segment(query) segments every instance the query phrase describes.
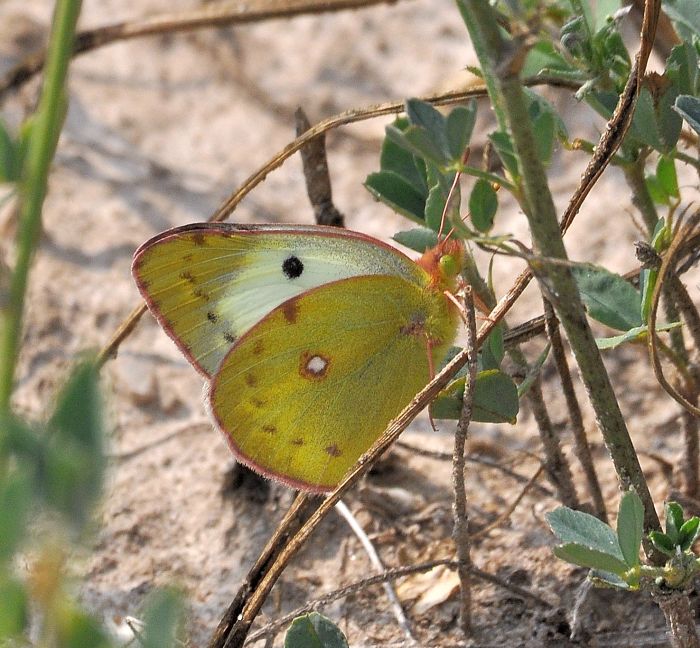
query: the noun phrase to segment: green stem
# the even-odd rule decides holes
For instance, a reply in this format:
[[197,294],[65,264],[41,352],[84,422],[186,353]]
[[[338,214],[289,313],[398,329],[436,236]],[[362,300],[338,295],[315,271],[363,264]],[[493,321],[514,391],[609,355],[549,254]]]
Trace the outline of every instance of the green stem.
[[[536,254],[563,260],[567,258],[544,168],[537,155],[537,148],[528,113],[526,100],[518,75],[519,62],[524,55],[513,41],[505,42],[496,28],[495,16],[490,6],[482,0],[456,0],[472,39],[486,48],[484,52],[477,51],[484,76],[496,82],[488,90],[497,94],[490,99],[505,112],[521,174],[524,202],[522,206],[528,219]],[[660,526],[646,482],[606,370],[588,323],[576,284],[568,264],[532,263],[532,270],[540,280],[554,306],[569,340],[600,429],[616,469],[622,491],[634,488],[645,504],[645,531],[658,530]],[[655,562],[663,559],[649,542],[645,542],[645,549]]]
[[673,155],[677,159],[689,165],[695,167],[696,171],[700,171],[700,160],[693,157],[680,151],[675,150]]
[[499,185],[510,192],[514,192],[517,188],[505,178],[496,174],[490,173],[476,167],[464,165],[457,165],[452,171],[458,171],[464,175],[467,175],[488,181],[488,182],[495,183]]
[[41,212],[47,188],[48,173],[56,146],[65,112],[64,86],[73,45],[75,28],[81,5],[80,0],[57,0],[47,56],[44,85],[35,117],[20,189],[21,201],[16,263],[11,277],[7,304],[0,313],[0,413],[9,411],[21,335],[24,300],[32,258],[41,232]]
[[624,172],[627,183],[632,192],[632,202],[639,210],[642,216],[650,238],[653,234],[658,220],[658,214],[656,208],[650,195],[646,184],[644,175],[645,155],[640,155],[636,161],[623,167]]

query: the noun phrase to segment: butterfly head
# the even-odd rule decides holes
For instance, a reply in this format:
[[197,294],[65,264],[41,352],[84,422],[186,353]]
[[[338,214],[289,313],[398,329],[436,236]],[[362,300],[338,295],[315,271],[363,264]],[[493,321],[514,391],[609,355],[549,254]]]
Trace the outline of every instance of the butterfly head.
[[465,250],[464,245],[459,239],[445,238],[434,247],[427,250],[418,261],[418,265],[428,273],[431,285],[452,291],[456,289],[457,278],[464,264]]

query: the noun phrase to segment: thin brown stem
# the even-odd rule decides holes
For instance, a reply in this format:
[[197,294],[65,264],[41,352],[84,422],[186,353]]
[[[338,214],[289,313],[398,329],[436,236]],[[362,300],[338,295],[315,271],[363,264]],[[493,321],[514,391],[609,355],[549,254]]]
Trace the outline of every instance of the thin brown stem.
[[570,424],[574,440],[575,453],[584,471],[589,494],[593,501],[593,508],[596,514],[602,521],[607,523],[607,515],[605,504],[586,435],[582,414],[571,376],[558,323],[551,305],[547,300],[544,300],[546,330],[550,341],[553,359],[558,373],[567,406]]
[[508,504],[498,517],[487,525],[471,535],[472,543],[489,534],[494,529],[499,527],[505,523],[510,517],[524,497],[537,483],[544,469],[544,465],[540,464],[539,468],[527,482],[518,494],[509,505]]
[[469,565],[471,565],[466,492],[464,479],[465,463],[465,448],[469,425],[472,417],[474,391],[476,383],[477,369],[476,322],[473,297],[471,287],[465,289],[466,328],[467,332],[466,347],[469,352],[468,371],[465,384],[461,414],[456,428],[453,457],[452,483],[454,493],[453,512],[454,520],[453,537],[459,562],[458,573],[460,581],[460,605],[459,622],[466,639],[469,635],[471,628],[471,591]]
[[[314,210],[316,224],[340,227],[344,227],[344,216],[335,206],[332,199],[332,190],[325,143],[325,134],[321,134],[308,142],[300,151],[308,198]],[[303,109],[299,107],[295,113],[296,131],[297,136],[301,136],[305,132],[310,129],[311,125]]]
[[[541,380],[539,374],[532,382],[525,396],[533,414],[542,444],[544,456],[544,468],[547,478],[556,490],[559,501],[570,508],[579,509],[580,505],[569,466],[561,447],[559,436],[554,429],[542,392]],[[512,348],[507,351],[512,360],[527,373],[529,369],[527,362],[523,353],[518,348]]]
[[691,336],[696,350],[700,351],[700,315],[685,286],[676,272],[669,271],[666,279],[669,291],[673,296],[674,302],[685,322],[686,328]]
[[[280,630],[295,618],[310,611],[319,609],[337,600],[364,590],[378,584],[418,573],[424,573],[441,566],[445,566],[449,569],[457,569],[460,565],[459,561],[448,559],[441,559],[418,564],[390,569],[382,574],[364,579],[325,594],[317,599],[313,600],[257,630],[248,636],[248,643],[252,643]],[[529,591],[471,565],[469,569],[471,575],[475,578],[492,584],[547,609],[554,609],[554,605]]]
[[687,410],[696,417],[700,416],[700,409],[686,398],[684,394],[667,380],[660,363],[659,352],[660,343],[656,330],[657,314],[660,298],[667,274],[675,266],[675,259],[685,240],[694,233],[700,223],[700,210],[697,210],[685,223],[681,222],[677,228],[672,241],[665,255],[658,274],[653,294],[648,323],[649,334],[648,341],[650,356],[656,378],[666,392]]
[[[224,2],[212,3],[196,10],[160,14],[134,21],[123,22],[78,32],[73,51],[73,57],[114,42],[169,33],[176,33],[205,28],[221,27],[301,15],[363,8],[396,0],[246,0],[246,2]],[[0,80],[0,96],[9,90],[17,87],[42,70],[46,59],[46,52],[40,51],[31,55],[9,70]]]
[[[690,497],[696,497],[698,489],[699,458],[698,453],[700,446],[698,438],[698,419],[689,412],[684,410],[681,417],[681,427],[683,438],[683,450],[680,463],[680,474],[683,492]],[[677,287],[677,283],[670,280],[673,276],[677,281],[675,273],[669,272],[663,288],[663,303],[666,317],[669,322],[679,321],[680,317],[677,305],[677,296],[672,287]],[[690,375],[690,361],[681,327],[670,330],[670,345],[676,357],[683,363],[684,368]],[[686,386],[684,393],[690,403],[697,406],[698,400],[698,390],[697,381],[692,379],[685,380]],[[681,382],[678,377],[674,379],[677,389]]]
[[250,595],[258,586],[268,568],[272,564],[289,540],[299,529],[303,520],[308,517],[310,508],[315,502],[315,498],[303,493],[298,495],[275,530],[273,535],[264,547],[255,563],[251,568],[240,586],[238,591],[213,634],[209,644],[210,648],[223,646],[231,629],[238,619]]
[[542,390],[541,378],[539,374],[534,380],[526,396],[536,422],[543,448],[545,460],[544,465],[545,472],[550,482],[556,488],[560,502],[573,509],[580,509],[580,504],[575,487],[569,464],[562,450],[560,438],[555,430],[547,409]]
[[636,161],[623,167],[626,181],[632,192],[632,201],[642,215],[647,232],[650,237],[653,233],[658,219],[658,215],[656,208],[647,188],[644,175],[646,156],[641,154]]

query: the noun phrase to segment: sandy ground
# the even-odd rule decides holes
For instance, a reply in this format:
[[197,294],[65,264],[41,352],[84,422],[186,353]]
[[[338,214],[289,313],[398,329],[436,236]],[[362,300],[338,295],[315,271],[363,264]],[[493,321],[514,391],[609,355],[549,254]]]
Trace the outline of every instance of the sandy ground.
[[[293,137],[293,110],[301,104],[314,121],[347,109],[456,87],[474,60],[458,13],[451,0],[407,0],[360,11],[271,21],[262,24],[143,39],[112,45],[78,58],[71,70],[70,108],[55,163],[45,210],[45,232],[32,277],[17,406],[31,416],[41,417],[77,352],[103,345],[139,299],[129,271],[132,251],[150,236],[172,226],[206,219],[227,195]],[[111,462],[95,545],[75,560],[75,571],[84,578],[80,596],[105,619],[140,614],[143,599],[155,586],[177,584],[189,600],[187,631],[192,646],[203,645],[292,497],[280,486],[238,485],[230,477],[233,461],[223,439],[209,426],[200,397],[201,380],[148,315],[103,371],[109,405]],[[552,538],[542,516],[558,505],[546,480],[530,490],[504,523],[473,543],[475,565],[544,598],[542,606],[495,585],[474,581],[474,645],[566,646],[570,629],[558,606],[569,610],[584,574],[554,560],[550,550]],[[385,565],[396,566],[451,555],[450,464],[398,450],[348,503],[374,541]],[[284,576],[264,609],[267,620],[372,572],[366,556],[344,521],[331,515]],[[327,139],[336,203],[347,215],[347,226],[385,238],[407,224],[374,201],[360,184],[376,168],[385,118],[334,131]],[[647,452],[671,460],[678,450],[677,409],[655,386],[642,350],[625,348],[608,355],[610,369],[637,444]],[[635,230],[621,177],[610,172],[591,196],[570,235],[572,258],[600,262],[620,272],[634,267]],[[581,645],[664,645],[661,613],[644,598],[595,592],[582,610]],[[449,574],[432,574],[423,582],[414,578],[401,586],[406,610],[421,646],[460,646],[454,582]],[[275,172],[243,202],[233,217],[238,222],[312,222],[297,157]],[[337,601],[324,610],[345,630],[353,646],[400,645],[404,638],[379,587]],[[473,425],[474,448],[529,478],[538,464],[521,451],[540,452],[532,416],[525,407],[516,426]],[[51,11],[46,0],[4,0],[0,5],[0,71],[42,39]],[[470,518],[475,531],[494,521],[513,502],[524,486],[496,470],[470,463],[468,486]],[[81,26],[94,26],[190,6],[183,1],[85,2]],[[558,207],[564,206],[586,160],[580,153],[559,152],[553,181]],[[593,138],[602,124],[567,95],[552,95],[568,119],[572,135]],[[404,436],[413,445],[450,452],[452,427],[447,423],[435,434],[422,418]],[[613,471],[588,411],[587,423],[611,512],[618,502]],[[553,373],[544,371],[553,418],[571,455],[571,440]],[[5,117],[15,124],[36,95],[34,81],[2,106]],[[662,462],[642,455],[658,503],[670,492]],[[526,234],[523,216],[506,201],[498,220],[499,231]],[[539,298],[531,289],[510,321],[514,325],[537,313]],[[503,293],[520,266],[507,260],[496,264],[496,288]],[[476,139],[485,138],[489,107],[483,104]],[[424,590],[436,605],[414,603]],[[535,341],[527,350],[534,359],[543,345]],[[7,239],[13,229],[5,214],[2,225]]]

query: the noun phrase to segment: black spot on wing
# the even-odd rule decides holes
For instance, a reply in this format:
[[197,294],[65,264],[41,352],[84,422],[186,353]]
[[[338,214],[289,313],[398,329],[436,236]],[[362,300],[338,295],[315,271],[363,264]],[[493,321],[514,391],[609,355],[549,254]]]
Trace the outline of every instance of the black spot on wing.
[[285,276],[289,279],[294,279],[299,277],[303,273],[304,267],[303,263],[296,255],[291,255],[284,260],[282,264],[282,270]]

